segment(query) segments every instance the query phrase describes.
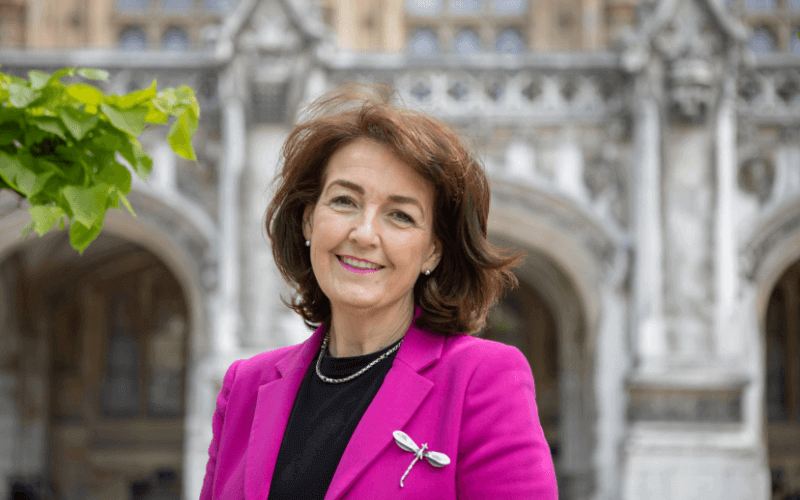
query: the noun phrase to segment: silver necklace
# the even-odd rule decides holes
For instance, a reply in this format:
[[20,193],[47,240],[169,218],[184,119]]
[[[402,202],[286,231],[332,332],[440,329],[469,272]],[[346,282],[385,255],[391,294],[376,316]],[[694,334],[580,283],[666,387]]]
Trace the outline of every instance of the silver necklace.
[[322,343],[316,366],[316,372],[320,379],[324,382],[332,384],[337,384],[347,382],[358,377],[364,373],[374,365],[391,354],[398,349],[402,343],[402,339],[391,349],[374,360],[365,367],[354,374],[344,378],[338,379],[329,378],[323,375],[320,370],[321,360],[324,352],[327,347],[329,340],[329,333],[326,333]]

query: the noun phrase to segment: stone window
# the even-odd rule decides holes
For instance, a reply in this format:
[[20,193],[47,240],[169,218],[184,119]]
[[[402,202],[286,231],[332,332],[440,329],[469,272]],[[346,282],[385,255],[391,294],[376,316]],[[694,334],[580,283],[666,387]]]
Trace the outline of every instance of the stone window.
[[469,56],[480,53],[518,54],[524,52],[529,45],[526,31],[528,20],[525,14],[528,9],[527,0],[406,0],[405,7],[407,32],[410,33],[407,44],[407,49],[412,55],[425,57],[445,53]]
[[145,33],[140,26],[129,26],[123,30],[119,38],[119,46],[122,50],[129,51],[139,51],[147,49],[147,42]]
[[232,9],[232,8],[237,3],[233,0],[204,0],[204,7],[209,10],[223,11]]
[[186,11],[192,8],[193,0],[161,0],[162,4],[162,8],[166,11]]
[[145,10],[149,7],[150,1],[148,0],[117,0],[116,5],[117,9],[121,11],[138,11]]
[[166,51],[171,51],[186,52],[189,47],[189,41],[185,30],[180,27],[172,26],[165,31],[162,37],[162,48]]
[[239,0],[115,0],[116,7],[111,17],[111,25],[117,27],[119,35],[118,46],[124,50],[142,50],[149,49],[182,52],[196,49],[196,41],[201,40],[202,31],[212,26],[218,26],[226,12],[236,4]]
[[420,57],[428,57],[436,55],[439,53],[439,38],[436,32],[432,28],[420,27],[422,28],[417,28],[409,39],[409,51],[412,55]]
[[480,52],[481,50],[481,45],[478,33],[473,28],[465,28],[460,30],[455,36],[454,41],[454,53],[461,55],[468,55]]
[[131,315],[130,296],[126,293],[118,293],[113,299],[111,307],[110,322],[110,336],[106,359],[106,374],[101,395],[101,405],[104,416],[114,418],[132,417],[139,413],[140,403],[139,371],[140,367],[140,358],[135,339],[137,335]]
[[800,0],[727,0],[726,3],[734,14],[740,16],[743,22],[753,30],[749,44],[752,51],[757,55],[765,55],[775,53],[791,53],[800,55],[800,48],[797,44],[798,40],[798,28],[800,28]]
[[441,0],[407,0],[406,5],[406,12],[411,15],[429,16],[431,15],[438,14],[441,10]]
[[521,32],[514,28],[504,28],[497,35],[495,46],[495,52],[502,54],[519,54],[525,51],[525,43]]
[[759,26],[754,29],[749,44],[751,50],[758,55],[770,54],[774,52],[777,44],[775,34],[768,26]]

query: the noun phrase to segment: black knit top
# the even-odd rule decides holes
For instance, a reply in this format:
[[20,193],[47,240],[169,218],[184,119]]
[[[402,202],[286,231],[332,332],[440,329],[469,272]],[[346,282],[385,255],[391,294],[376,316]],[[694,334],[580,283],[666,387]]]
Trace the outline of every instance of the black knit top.
[[[316,374],[317,355],[313,358],[296,396],[278,455],[270,487],[269,500],[304,500],[323,499],[346,447],[357,425],[378,391],[396,356],[396,351],[358,377],[348,382],[337,384],[324,383]],[[340,379],[354,374],[397,344],[397,342],[380,351],[362,356],[335,358],[325,355],[322,360],[320,370],[325,377]]]

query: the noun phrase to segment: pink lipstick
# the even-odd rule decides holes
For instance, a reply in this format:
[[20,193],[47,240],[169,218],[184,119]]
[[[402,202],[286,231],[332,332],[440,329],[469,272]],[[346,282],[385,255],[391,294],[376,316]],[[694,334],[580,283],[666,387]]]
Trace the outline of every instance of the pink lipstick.
[[346,264],[340,259],[337,256],[337,259],[343,267],[349,271],[360,274],[364,274],[373,273],[380,270],[381,269],[360,269],[350,266]]

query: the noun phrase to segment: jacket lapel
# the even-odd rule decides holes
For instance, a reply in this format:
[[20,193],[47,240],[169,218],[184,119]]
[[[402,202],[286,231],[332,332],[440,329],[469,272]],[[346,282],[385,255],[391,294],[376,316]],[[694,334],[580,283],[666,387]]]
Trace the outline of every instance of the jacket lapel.
[[277,457],[297,392],[310,362],[319,351],[324,330],[323,324],[314,333],[311,337],[275,364],[280,377],[260,386],[258,393],[248,446],[245,475],[245,485],[246,497],[261,500],[267,499]]
[[[392,431],[403,429],[435,384],[418,372],[440,359],[445,337],[418,328],[412,324],[381,387],[356,428],[344,452],[325,497],[325,500],[339,500],[353,483],[393,440]],[[416,319],[421,311],[417,310]]]

